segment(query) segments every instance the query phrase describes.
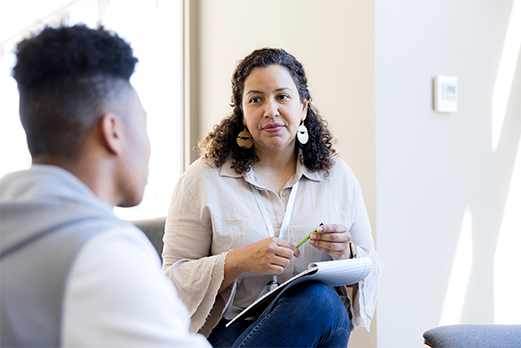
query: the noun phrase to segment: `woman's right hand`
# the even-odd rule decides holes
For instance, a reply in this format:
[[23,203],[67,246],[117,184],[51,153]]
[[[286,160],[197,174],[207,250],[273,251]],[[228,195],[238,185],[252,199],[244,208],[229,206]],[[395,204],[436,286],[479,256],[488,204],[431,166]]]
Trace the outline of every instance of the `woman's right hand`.
[[231,284],[241,273],[246,272],[265,274],[281,274],[285,268],[289,265],[292,257],[301,257],[300,251],[291,243],[285,240],[275,237],[271,237],[254,243],[231,250],[228,254],[225,263],[225,273],[223,282],[221,286],[221,291]]
[[[232,250],[228,255],[228,259],[231,256],[236,259],[236,267],[240,268],[242,272],[260,273],[261,274],[272,273],[281,274],[285,267],[289,266],[292,256],[301,257],[300,251],[291,243],[285,240],[276,237],[272,237]],[[227,263],[229,262],[227,258]]]

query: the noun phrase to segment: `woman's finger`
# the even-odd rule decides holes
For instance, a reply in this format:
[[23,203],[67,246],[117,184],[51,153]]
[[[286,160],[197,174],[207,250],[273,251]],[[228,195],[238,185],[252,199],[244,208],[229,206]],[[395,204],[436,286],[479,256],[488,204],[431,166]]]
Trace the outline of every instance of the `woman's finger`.
[[312,234],[311,239],[312,240],[318,241],[318,240],[322,241],[335,242],[349,242],[351,238],[350,239],[350,234],[346,231],[347,232],[339,233],[340,232],[332,233],[316,233]]
[[327,225],[323,225],[318,227],[317,230],[318,233],[325,233],[327,232],[332,233],[336,233],[347,232],[347,228],[343,225],[339,224],[329,224]]

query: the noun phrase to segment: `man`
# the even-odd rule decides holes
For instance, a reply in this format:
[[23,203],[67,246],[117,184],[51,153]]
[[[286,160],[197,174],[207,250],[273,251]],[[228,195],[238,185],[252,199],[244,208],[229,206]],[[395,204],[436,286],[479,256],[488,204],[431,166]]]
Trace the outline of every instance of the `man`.
[[9,174],[0,181],[0,217],[1,225],[0,270],[1,274],[0,295],[1,322],[0,345],[11,347],[56,347],[60,346],[83,347],[210,347],[204,336],[189,334],[189,313],[177,296],[172,283],[162,272],[156,252],[144,234],[130,223],[119,219],[112,212],[114,206],[130,207],[138,204],[142,199],[147,179],[150,145],[146,130],[146,114],[134,89],[129,81],[137,62],[129,45],[119,37],[101,28],[96,30],[81,26],[46,28],[36,36],[22,41],[17,47],[17,62],[13,70],[20,94],[20,114],[32,159],[31,169]]

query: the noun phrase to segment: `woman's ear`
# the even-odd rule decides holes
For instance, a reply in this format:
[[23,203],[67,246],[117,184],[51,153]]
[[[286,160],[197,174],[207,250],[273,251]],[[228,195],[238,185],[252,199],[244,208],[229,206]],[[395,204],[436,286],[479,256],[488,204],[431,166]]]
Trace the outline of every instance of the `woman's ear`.
[[309,103],[309,98],[306,98],[306,99],[302,101],[302,115],[301,120],[304,121],[306,119],[307,115],[307,111]]
[[102,140],[108,151],[114,154],[121,154],[123,147],[122,143],[123,129],[123,122],[116,114],[112,113],[108,113],[103,115],[100,121],[100,132]]

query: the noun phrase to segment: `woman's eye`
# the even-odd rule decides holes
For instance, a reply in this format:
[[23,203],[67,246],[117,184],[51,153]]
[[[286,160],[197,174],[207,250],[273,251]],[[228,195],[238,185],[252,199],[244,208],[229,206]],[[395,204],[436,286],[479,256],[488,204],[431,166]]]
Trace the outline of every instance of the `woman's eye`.
[[249,102],[252,103],[256,103],[260,101],[260,98],[258,97],[255,97],[251,98]]
[[285,94],[284,95],[280,95],[279,98],[280,99],[289,99],[289,95]]

